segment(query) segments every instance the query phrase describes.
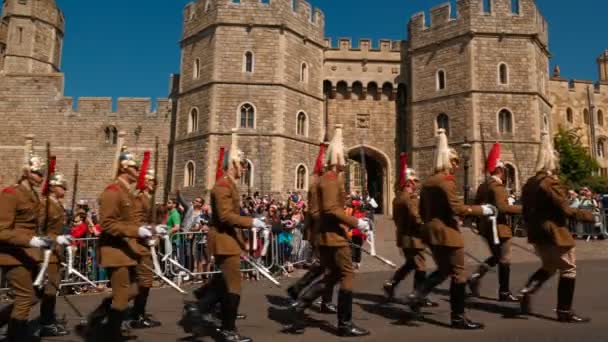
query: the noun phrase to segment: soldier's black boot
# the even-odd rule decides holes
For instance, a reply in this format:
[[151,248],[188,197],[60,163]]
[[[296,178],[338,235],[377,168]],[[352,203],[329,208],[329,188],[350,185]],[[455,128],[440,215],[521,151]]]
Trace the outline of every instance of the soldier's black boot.
[[65,336],[69,334],[64,325],[58,322],[55,316],[56,296],[50,296],[44,295],[41,301],[40,308],[40,337],[54,337]]
[[240,299],[239,295],[231,293],[227,293],[222,300],[222,327],[217,331],[224,342],[253,342],[251,338],[242,336],[237,332],[236,325],[236,321]]
[[29,324],[27,320],[22,320],[10,319],[8,326],[5,342],[23,342],[28,341],[26,342],[41,341],[33,337],[30,331]]
[[108,296],[108,298],[103,299],[101,304],[92,312],[91,312],[87,318],[86,324],[81,324],[76,327],[76,331],[78,335],[86,340],[90,339],[100,332],[101,325],[102,321],[108,316],[111,308],[112,298]]
[[420,280],[420,282],[418,286],[413,293],[408,296],[408,304],[413,313],[420,315],[420,309],[425,306],[427,296],[432,290],[434,288],[445,280],[447,276],[441,272],[435,271],[428,276],[424,281]]
[[128,326],[132,329],[146,329],[161,326],[161,322],[154,320],[149,316],[145,314],[145,309],[149,295],[150,289],[145,287],[140,287],[137,295],[134,300],[133,315],[133,319],[129,322]]
[[591,318],[581,317],[572,311],[572,305],[575,287],[576,278],[570,278],[560,277],[558,285],[558,294],[557,315],[558,321],[568,323],[586,323],[591,321]]
[[319,266],[315,266],[303,275],[304,276],[297,281],[291,286],[287,289],[287,293],[289,297],[293,300],[297,300],[302,290],[307,287],[318,277],[323,273],[323,269]]
[[355,337],[366,336],[370,334],[370,332],[366,330],[355,325],[352,321],[352,305],[353,295],[352,291],[348,290],[344,290],[340,289],[338,297],[338,332],[339,336],[346,337]]
[[498,266],[499,293],[499,302],[517,302],[520,300],[510,292],[510,265],[508,264],[499,263]]
[[476,272],[471,275],[467,282],[468,285],[470,289],[472,296],[476,297],[480,297],[481,296],[480,292],[481,280],[485,274],[489,271],[490,267],[487,263],[482,263],[478,268]]
[[125,316],[125,311],[120,311],[112,308],[109,312],[107,322],[103,328],[102,333],[103,338],[99,341],[128,341],[134,338],[123,334],[122,326]]
[[333,296],[334,288],[329,286],[327,286],[324,290],[322,294],[320,306],[320,313],[327,314],[335,314],[337,313],[337,309],[336,305],[333,304]]
[[[414,274],[414,289],[418,289],[422,287],[426,279],[426,272],[424,271],[416,271]],[[422,303],[424,307],[437,307],[440,305],[439,304],[431,300],[427,297],[424,298],[423,303]]]
[[392,300],[394,297],[394,293],[396,288],[400,282],[404,280],[407,275],[411,270],[410,264],[406,263],[397,270],[394,274],[391,280],[388,280],[384,283],[383,288],[388,300]]
[[451,327],[455,329],[474,330],[481,329],[485,328],[483,324],[472,321],[466,317],[465,312],[466,283],[458,284],[452,281],[450,288],[451,319]]
[[302,334],[306,326],[306,320],[305,311],[312,305],[314,301],[324,293],[325,289],[325,283],[318,281],[302,292],[296,303],[292,307],[293,313],[292,311],[291,324],[284,331],[291,334]]
[[520,290],[520,299],[519,297],[521,312],[523,314],[527,314],[531,313],[531,296],[539,290],[542,286],[551,276],[551,274],[541,268],[534,273],[529,279],[527,283],[524,288]]

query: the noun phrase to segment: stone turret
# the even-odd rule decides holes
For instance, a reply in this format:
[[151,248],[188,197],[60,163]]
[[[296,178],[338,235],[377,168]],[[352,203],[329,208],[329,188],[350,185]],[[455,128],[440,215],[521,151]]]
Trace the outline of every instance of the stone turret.
[[58,72],[60,68],[62,43],[64,32],[64,16],[57,6],[54,0],[3,0],[3,14],[0,20],[0,71],[7,73],[45,73]]
[[597,61],[599,69],[599,81],[601,82],[608,83],[608,49],[607,49],[598,57]]

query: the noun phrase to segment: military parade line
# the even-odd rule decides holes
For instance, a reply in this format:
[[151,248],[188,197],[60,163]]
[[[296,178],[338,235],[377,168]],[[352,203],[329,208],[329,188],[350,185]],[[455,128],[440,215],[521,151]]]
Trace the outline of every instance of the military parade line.
[[[505,184],[505,167],[500,158],[500,144],[495,144],[487,158],[487,179],[477,190],[475,205],[466,205],[458,196],[454,174],[460,166],[460,156],[449,147],[445,130],[438,129],[434,156],[434,174],[421,182],[415,170],[407,167],[407,157],[403,152],[393,209],[398,247],[403,251],[405,262],[382,286],[389,300],[394,297],[396,287],[412,272],[415,290],[407,297],[407,304],[417,319],[422,319],[422,308],[438,306],[429,296],[433,289],[450,278],[451,327],[455,329],[482,330],[484,325],[469,318],[464,311],[468,287],[472,296],[478,296],[483,277],[491,268],[497,268],[499,302],[519,302],[522,315],[531,314],[534,295],[553,274],[559,273],[556,313],[559,322],[582,323],[590,321],[572,311],[576,280],[575,243],[568,226],[568,219],[584,222],[594,222],[593,212],[569,207],[567,191],[558,178],[558,157],[547,132],[542,133],[535,175],[528,180],[522,190],[521,205],[509,205]],[[160,262],[173,262],[178,269],[188,271],[170,257],[170,251],[163,256],[157,249],[167,242],[168,227],[162,224],[154,199],[158,166],[158,142],[152,167],[150,150],[139,160],[124,147],[124,136],[120,136],[113,167],[115,178],[99,195],[99,221],[101,230],[96,248],[97,263],[107,271],[112,291],[86,318],[65,296],[66,301],[83,319],[73,332],[86,341],[125,341],[134,338],[134,330],[161,326],[145,309],[155,277],[181,293],[186,291],[164,275]],[[0,266],[14,296],[14,303],[1,309],[0,322],[8,327],[5,341],[38,341],[41,337],[64,336],[70,333],[55,314],[60,268],[84,282],[95,284],[73,266],[71,254],[65,259],[63,250],[73,242],[70,235],[61,235],[66,213],[63,202],[69,183],[58,169],[48,143],[46,161],[34,154],[31,140],[25,151],[23,173],[17,184],[3,189],[0,194]],[[371,252],[354,243],[350,228],[373,240],[373,223],[368,219],[345,214],[344,172],[346,164],[341,125],[336,125],[331,143],[321,144],[308,191],[308,209],[305,215],[305,239],[312,244],[316,261],[307,273],[286,290],[290,299],[291,323],[282,331],[287,334],[302,334],[307,326],[306,311],[321,297],[321,312],[338,315],[338,336],[349,337],[367,336],[371,333],[352,321],[354,267],[353,262],[353,245],[390,266],[397,266],[376,253],[373,242]],[[193,291],[197,301],[185,304],[179,323],[185,332],[229,342],[246,342],[254,340],[239,334],[236,325],[237,319],[247,319],[239,311],[242,285],[241,266],[243,260],[254,270],[276,285],[281,285],[262,263],[246,254],[250,244],[269,240],[269,224],[260,218],[242,216],[238,184],[246,164],[244,153],[239,149],[237,133],[233,131],[230,149],[221,151],[210,203],[213,214],[210,219],[207,246],[218,271],[212,274],[210,281]],[[523,215],[530,243],[543,264],[516,295],[510,289],[512,233],[507,221],[511,215]],[[464,217],[479,217],[478,229],[492,253],[470,276],[465,273],[465,248],[460,226]],[[40,301],[40,323],[36,330],[29,320],[31,309]],[[437,269],[427,274],[424,250],[430,248]],[[332,297],[337,286],[337,306]]]

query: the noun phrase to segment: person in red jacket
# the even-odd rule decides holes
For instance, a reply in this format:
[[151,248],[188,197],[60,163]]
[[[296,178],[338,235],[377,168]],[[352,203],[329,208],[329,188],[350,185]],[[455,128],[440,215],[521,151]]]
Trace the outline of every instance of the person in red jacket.
[[[352,254],[353,264],[355,269],[359,269],[360,263],[361,263],[362,253],[361,249],[366,239],[368,237],[357,228],[355,227],[351,229],[352,242],[354,246],[352,248]],[[362,211],[361,202],[357,200],[352,200],[352,216],[353,216],[359,219],[362,219],[366,217],[364,211]]]

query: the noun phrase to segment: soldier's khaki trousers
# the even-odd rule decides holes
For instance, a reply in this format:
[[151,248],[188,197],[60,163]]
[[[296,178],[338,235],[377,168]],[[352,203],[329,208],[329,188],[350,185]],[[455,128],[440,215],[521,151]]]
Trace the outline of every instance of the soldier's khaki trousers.
[[552,276],[557,271],[559,271],[561,277],[568,278],[576,278],[576,266],[575,247],[561,247],[553,245],[535,245],[535,249],[542,262],[542,268]]
[[507,265],[511,263],[512,245],[511,238],[500,238],[498,245],[494,245],[491,239],[486,238],[486,242],[487,242],[490,249],[492,255],[490,258],[486,259],[485,263],[494,268],[498,263]]
[[241,283],[240,260],[240,255],[222,256],[216,255],[215,258],[216,263],[221,271],[225,284],[227,292],[232,294],[239,295],[241,294]]
[[47,279],[48,281],[45,286],[44,291],[44,296],[56,296],[59,288],[60,283],[59,274],[59,264],[55,263],[49,263],[47,271]]
[[29,319],[30,311],[32,307],[37,301],[33,284],[37,270],[20,265],[21,266],[12,266],[3,268],[9,287],[14,291],[15,299],[10,317],[12,319],[24,321]]
[[112,309],[119,311],[127,310],[129,301],[136,296],[138,290],[135,281],[135,271],[134,267],[123,266],[125,267],[119,267],[107,268],[109,274],[111,287],[112,287]]
[[321,266],[328,270],[329,273],[325,276],[324,281],[327,287],[333,288],[335,284],[340,283],[340,290],[352,290],[354,275],[354,270],[352,262],[351,246],[337,247],[320,246],[319,249]]
[[141,257],[139,263],[135,268],[137,277],[138,286],[144,288],[153,288],[153,283],[154,273],[150,270],[154,268],[153,263],[152,256],[148,255]]
[[465,257],[464,248],[457,248],[441,246],[431,246],[431,248],[434,260],[437,265],[437,272],[444,278],[451,277],[456,284],[461,284],[466,283],[465,266]]

